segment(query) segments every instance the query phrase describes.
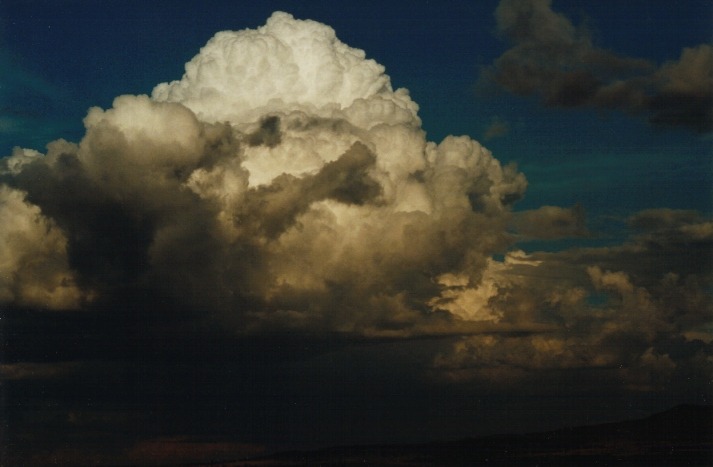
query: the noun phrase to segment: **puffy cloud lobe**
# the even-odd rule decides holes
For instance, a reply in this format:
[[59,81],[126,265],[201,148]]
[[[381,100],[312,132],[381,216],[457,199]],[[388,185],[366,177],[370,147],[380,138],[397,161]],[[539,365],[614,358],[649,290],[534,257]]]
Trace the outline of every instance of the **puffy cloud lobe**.
[[557,107],[587,107],[616,110],[637,114],[647,114],[651,123],[657,125],[684,126],[699,132],[710,132],[713,126],[713,48],[707,44],[684,49],[679,60],[666,63],[656,69],[654,64],[646,60],[621,56],[595,46],[584,29],[576,27],[564,16],[552,10],[550,0],[502,0],[496,10],[497,29],[512,42],[512,47],[500,56],[484,73],[484,79],[518,95],[538,95],[545,105]]
[[26,192],[28,209],[44,213],[66,240],[66,262],[84,294],[90,289],[105,303],[132,289],[160,295],[186,309],[206,311],[236,331],[286,326],[380,335],[405,335],[448,326],[447,314],[436,313],[431,301],[444,287],[435,278],[451,273],[477,284],[491,254],[505,249],[511,240],[505,230],[512,202],[522,197],[527,182],[514,166],[502,167],[489,151],[468,137],[449,137],[439,144],[426,141],[414,104],[405,90],[393,91],[383,67],[336,39],[333,29],[312,21],[299,21],[284,13],[275,13],[263,28],[217,34],[187,66],[183,80],[157,86],[152,96],[119,96],[109,110],[92,108],[85,119],[86,135],[77,145],[60,140],[49,145],[47,155],[27,152],[9,159],[3,181],[9,188]]
[[514,285],[508,276],[509,269],[514,265],[521,265],[538,264],[530,261],[525,253],[521,251],[515,251],[507,254],[502,262],[488,259],[486,268],[479,281],[471,281],[468,276],[449,273],[444,274],[438,277],[438,281],[444,288],[440,296],[431,300],[431,305],[439,309],[447,310],[453,315],[465,320],[476,321],[488,321],[497,323],[502,321],[503,311],[492,305],[491,301],[497,298],[503,288]]
[[[63,233],[52,220],[44,216],[38,207],[27,202],[24,193],[0,184],[0,223],[3,227],[0,231],[0,244],[4,245],[0,253],[0,302],[16,302],[20,304],[55,309],[73,308],[79,306],[87,294],[82,292],[77,285],[74,272],[69,268],[66,249],[67,241]],[[16,157],[25,158],[27,154],[19,153]]]

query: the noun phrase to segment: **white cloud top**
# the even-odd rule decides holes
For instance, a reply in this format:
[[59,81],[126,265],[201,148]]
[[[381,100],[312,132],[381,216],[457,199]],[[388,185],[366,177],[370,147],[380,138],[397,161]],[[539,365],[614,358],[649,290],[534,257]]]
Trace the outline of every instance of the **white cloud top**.
[[[235,122],[253,121],[268,113],[301,110],[320,117],[345,116],[351,121],[368,115],[375,124],[390,118],[390,114],[399,112],[402,118],[416,119],[416,107],[403,90],[393,92],[383,66],[365,57],[365,52],[348,46],[337,39],[335,32],[331,27],[311,20],[296,20],[289,14],[277,11],[267,20],[267,24],[255,30],[225,31],[216,34],[186,66],[186,72],[180,81],[158,84],[152,94],[153,100],[183,103],[197,114],[201,120],[212,122],[230,121]],[[371,101],[366,109],[363,100]]]

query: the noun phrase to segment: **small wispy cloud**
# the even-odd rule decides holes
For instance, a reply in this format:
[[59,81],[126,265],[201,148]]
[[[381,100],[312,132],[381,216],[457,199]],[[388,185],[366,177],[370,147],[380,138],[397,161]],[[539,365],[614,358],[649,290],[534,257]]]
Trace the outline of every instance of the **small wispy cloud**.
[[491,119],[489,124],[483,133],[483,140],[488,141],[497,138],[503,137],[510,133],[510,126],[508,122],[503,119],[499,117],[495,117]]

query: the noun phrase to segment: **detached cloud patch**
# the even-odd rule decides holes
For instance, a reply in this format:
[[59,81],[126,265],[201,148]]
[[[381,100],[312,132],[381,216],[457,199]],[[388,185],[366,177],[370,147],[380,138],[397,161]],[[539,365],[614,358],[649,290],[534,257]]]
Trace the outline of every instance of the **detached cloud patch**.
[[683,126],[701,133],[713,131],[713,48],[709,43],[682,49],[680,59],[657,65],[647,60],[623,56],[596,46],[585,29],[576,27],[568,18],[552,10],[550,0],[501,0],[495,13],[498,31],[513,45],[484,71],[483,78],[516,95],[539,97],[546,106],[570,108],[585,107],[606,110],[617,110],[637,115],[645,115],[652,124],[664,126]]
[[549,240],[576,237],[586,237],[590,234],[587,228],[584,208],[580,205],[576,205],[571,208],[565,208],[554,206],[543,206],[537,209],[517,212],[513,217],[513,223],[522,240],[534,239]]
[[510,125],[504,120],[498,117],[494,117],[483,133],[483,137],[485,141],[506,136],[510,131]]
[[[0,300],[6,305],[46,310],[46,314],[78,309],[101,316],[135,312],[134,319],[161,324],[162,337],[176,330],[180,321],[191,322],[184,329],[216,330],[233,336],[284,331],[398,338],[445,335],[466,337],[434,359],[433,373],[451,380],[473,379],[514,380],[540,369],[623,368],[626,385],[643,389],[666,383],[678,372],[710,375],[711,262],[712,223],[695,213],[660,210],[641,212],[629,221],[636,236],[620,247],[526,254],[512,248],[517,239],[549,240],[588,236],[583,209],[548,206],[514,215],[510,207],[525,194],[527,181],[514,165],[502,165],[485,147],[467,136],[449,136],[439,143],[427,141],[413,100],[406,89],[393,89],[384,67],[338,40],[331,27],[277,12],[259,29],[217,33],[187,65],[183,79],[157,85],[150,96],[117,96],[111,109],[91,108],[85,119],[86,135],[77,143],[57,139],[44,153],[20,148],[0,164]],[[495,80],[515,92],[542,94],[551,105],[598,105],[618,87],[636,109],[654,109],[656,102],[676,103],[680,115],[658,107],[656,117],[683,123],[693,109],[680,105],[706,86],[706,80],[678,80],[706,68],[706,46],[687,53],[682,61],[655,70],[645,61],[622,58],[596,48],[564,18],[550,11],[548,2],[503,2],[498,9],[499,28],[516,43],[490,71]],[[11,380],[55,371],[20,361],[2,370]],[[616,81],[619,71],[635,75],[643,70],[656,86],[654,95],[634,86],[638,78]],[[561,67],[553,65],[548,54],[555,50]],[[573,63],[593,64],[582,71]]]

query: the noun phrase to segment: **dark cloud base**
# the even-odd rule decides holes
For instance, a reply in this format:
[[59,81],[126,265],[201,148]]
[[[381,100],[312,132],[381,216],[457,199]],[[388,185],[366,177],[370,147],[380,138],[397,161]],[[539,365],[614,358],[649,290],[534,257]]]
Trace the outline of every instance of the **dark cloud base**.
[[[334,336],[305,336],[285,335],[222,338],[201,336],[134,338],[116,338],[117,332],[92,326],[87,318],[61,316],[48,320],[46,313],[12,309],[17,316],[28,315],[37,326],[57,327],[52,334],[62,337],[49,342],[18,335],[8,341],[9,355],[22,361],[43,362],[45,374],[34,368],[34,377],[4,380],[4,397],[12,401],[7,414],[6,455],[24,465],[45,465],[50,460],[61,465],[89,462],[96,465],[143,464],[160,442],[178,444],[199,453],[198,444],[223,443],[204,452],[203,462],[226,450],[225,443],[233,443],[233,458],[281,448],[311,448],[349,443],[415,442],[515,431],[526,432],[640,416],[666,408],[671,402],[683,399],[703,401],[711,388],[699,375],[680,372],[676,377],[683,387],[657,391],[621,392],[618,367],[554,369],[532,372],[514,386],[503,380],[497,385],[470,380],[446,384],[437,373],[428,378],[423,372],[435,352],[445,352],[462,338],[375,341]],[[192,458],[185,453],[170,460],[182,462]],[[52,374],[46,373],[49,366],[57,370]],[[22,329],[14,322],[10,329]]]

